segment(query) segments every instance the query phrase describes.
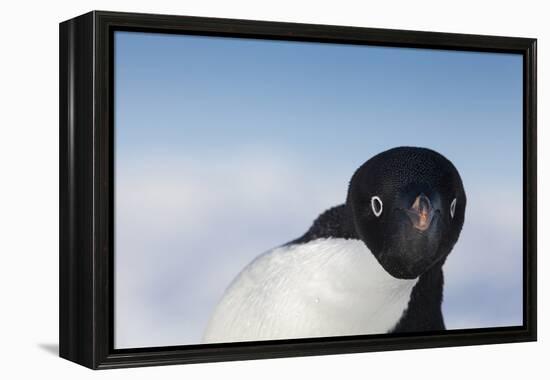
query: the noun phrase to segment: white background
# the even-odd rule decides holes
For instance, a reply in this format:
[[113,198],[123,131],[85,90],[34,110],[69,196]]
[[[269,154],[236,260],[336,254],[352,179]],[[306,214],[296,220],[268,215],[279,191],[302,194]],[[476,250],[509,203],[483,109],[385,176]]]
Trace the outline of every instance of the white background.
[[[2,178],[0,189],[0,243],[2,258],[0,284],[2,305],[0,311],[1,366],[2,378],[113,378],[252,378],[273,379],[301,377],[316,378],[380,378],[462,379],[467,378],[519,378],[548,376],[549,331],[546,327],[548,282],[548,261],[545,256],[549,242],[543,231],[548,230],[549,203],[546,199],[550,153],[544,146],[548,146],[550,137],[544,126],[549,103],[546,90],[550,85],[547,73],[550,26],[544,1],[464,1],[456,2],[430,1],[334,1],[327,4],[320,1],[195,1],[155,1],[108,1],[8,2],[2,8],[0,78],[2,105],[0,115],[0,171]],[[94,9],[268,20],[418,30],[535,37],[539,39],[538,123],[539,127],[539,320],[539,342],[532,343],[300,358],[116,370],[93,372],[56,357],[58,327],[58,22]]]

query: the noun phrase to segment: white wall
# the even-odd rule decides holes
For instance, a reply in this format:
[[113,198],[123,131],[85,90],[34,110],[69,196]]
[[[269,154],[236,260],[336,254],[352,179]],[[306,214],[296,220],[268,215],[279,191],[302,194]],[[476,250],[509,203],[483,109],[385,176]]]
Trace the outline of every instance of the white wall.
[[[550,105],[545,91],[550,85],[545,69],[549,66],[550,27],[543,1],[479,1],[464,0],[459,2],[427,1],[334,1],[324,5],[319,1],[254,1],[235,0],[228,2],[210,0],[188,1],[84,1],[8,2],[3,7],[0,38],[2,49],[0,87],[3,102],[0,114],[0,171],[2,175],[0,212],[1,292],[0,335],[3,378],[40,376],[62,378],[82,378],[94,376],[105,378],[191,378],[200,377],[233,378],[291,378],[299,376],[330,378],[339,376],[369,378],[387,376],[391,378],[454,379],[486,377],[522,378],[548,372],[545,351],[550,349],[548,330],[545,325],[548,303],[543,297],[548,293],[549,283],[545,278],[549,263],[544,254],[548,250],[549,239],[541,232],[548,229],[549,202],[545,198],[548,194],[550,152],[541,148],[549,145],[549,135],[545,128],[545,109]],[[57,349],[58,219],[58,22],[93,9],[148,12],[188,15],[347,25],[418,30],[535,37],[539,39],[539,229],[540,233],[539,252],[539,343],[533,343],[301,358],[105,371],[96,374],[56,357],[52,352]]]

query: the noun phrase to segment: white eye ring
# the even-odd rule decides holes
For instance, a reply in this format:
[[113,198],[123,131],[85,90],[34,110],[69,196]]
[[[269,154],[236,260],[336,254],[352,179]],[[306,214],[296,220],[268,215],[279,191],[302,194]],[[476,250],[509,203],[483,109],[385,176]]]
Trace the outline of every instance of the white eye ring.
[[451,218],[454,218],[456,206],[456,201],[457,201],[455,197],[451,203],[450,208],[450,214]]
[[371,199],[371,207],[373,212],[376,217],[378,217],[382,214],[383,208],[383,203],[379,196],[373,196]]

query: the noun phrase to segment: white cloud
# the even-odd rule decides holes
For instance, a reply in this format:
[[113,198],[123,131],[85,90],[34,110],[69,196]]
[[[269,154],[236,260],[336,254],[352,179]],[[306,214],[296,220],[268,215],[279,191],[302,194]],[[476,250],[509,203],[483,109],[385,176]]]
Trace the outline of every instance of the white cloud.
[[445,265],[445,291],[443,308],[448,328],[465,328],[522,325],[522,215],[521,196],[510,190],[504,189],[476,187],[470,190],[465,224],[460,238]]

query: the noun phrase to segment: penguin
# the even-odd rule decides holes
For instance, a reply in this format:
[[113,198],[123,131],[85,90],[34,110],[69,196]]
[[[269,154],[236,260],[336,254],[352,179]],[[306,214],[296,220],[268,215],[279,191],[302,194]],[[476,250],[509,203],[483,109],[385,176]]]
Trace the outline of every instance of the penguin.
[[443,265],[458,239],[465,219],[466,196],[459,172],[449,160],[434,150],[417,147],[398,147],[376,154],[357,169],[350,180],[345,203],[328,209],[318,217],[304,235],[260,255],[244,268],[231,283],[213,312],[203,337],[203,343],[211,343],[397,333],[438,331],[446,330],[441,308],[443,297]]

